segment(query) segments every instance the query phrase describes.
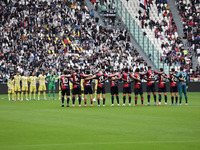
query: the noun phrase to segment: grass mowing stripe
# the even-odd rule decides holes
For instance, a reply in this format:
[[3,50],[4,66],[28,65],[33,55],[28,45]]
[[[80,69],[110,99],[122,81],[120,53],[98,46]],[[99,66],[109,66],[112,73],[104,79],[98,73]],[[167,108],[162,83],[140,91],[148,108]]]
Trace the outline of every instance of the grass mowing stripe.
[[38,147],[43,146],[60,146],[75,145],[106,145],[121,144],[148,144],[163,143],[200,143],[200,141],[139,141],[137,142],[113,142],[97,143],[73,143],[57,144],[43,144],[27,145],[6,145],[0,146],[1,148],[8,147],[36,147],[40,146]]

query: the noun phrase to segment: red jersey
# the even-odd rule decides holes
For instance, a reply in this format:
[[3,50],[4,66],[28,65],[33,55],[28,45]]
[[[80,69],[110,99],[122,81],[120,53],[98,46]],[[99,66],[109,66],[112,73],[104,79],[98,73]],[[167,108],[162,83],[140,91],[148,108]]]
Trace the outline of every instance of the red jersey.
[[71,75],[72,79],[73,82],[76,83],[78,83],[76,84],[73,84],[73,88],[77,88],[78,85],[76,85],[79,84],[80,84],[82,77],[83,79],[83,74],[79,73],[77,74],[73,74]]
[[[165,76],[164,78],[162,75],[158,75],[159,82],[158,87],[159,88],[164,88],[164,86],[166,82]],[[168,76],[166,74],[163,75]]]
[[61,89],[63,90],[67,88],[68,86],[69,88],[69,83],[71,78],[65,77],[66,76],[61,76],[61,83],[60,81],[61,85]]
[[147,81],[147,85],[152,85],[152,82],[150,82],[155,80],[155,74],[159,74],[158,73],[157,71],[149,70],[146,72]]
[[[129,87],[130,85],[130,83],[126,83],[130,81],[130,77],[131,77],[133,76],[129,73],[123,73],[122,75],[122,79],[124,79],[123,82],[123,87]],[[125,80],[125,81],[124,82],[124,80]]]
[[[177,79],[174,75],[174,74],[171,73],[170,76],[170,80],[169,78],[170,83],[170,87],[175,87],[176,85]],[[175,82],[175,83],[174,84],[174,82]]]
[[[102,88],[104,83],[106,82],[104,81],[108,75],[106,74],[102,74],[102,76],[99,72],[96,76],[96,79],[98,79],[98,87],[101,87]],[[102,81],[103,81],[103,82],[102,83]]]
[[[140,89],[142,85],[142,83],[140,81],[136,80],[135,81],[135,89]],[[135,73],[134,76],[136,78],[141,80],[145,77],[137,73]]]
[[111,87],[119,85],[118,84],[118,80],[113,80],[112,79],[116,79],[121,77],[118,75],[111,77],[112,82],[111,80]]
[[92,79],[88,80],[85,80],[84,85],[86,86],[90,86],[92,82]]

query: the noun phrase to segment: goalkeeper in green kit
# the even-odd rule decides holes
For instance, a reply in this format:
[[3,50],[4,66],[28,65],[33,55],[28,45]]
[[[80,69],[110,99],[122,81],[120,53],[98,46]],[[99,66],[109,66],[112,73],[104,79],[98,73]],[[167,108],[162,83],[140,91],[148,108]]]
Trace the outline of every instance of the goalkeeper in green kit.
[[58,76],[59,78],[59,75],[54,75],[54,72],[51,72],[51,75],[47,75],[47,78],[49,78],[49,99],[50,101],[51,93],[53,93],[53,98],[55,101],[55,79],[56,81]]

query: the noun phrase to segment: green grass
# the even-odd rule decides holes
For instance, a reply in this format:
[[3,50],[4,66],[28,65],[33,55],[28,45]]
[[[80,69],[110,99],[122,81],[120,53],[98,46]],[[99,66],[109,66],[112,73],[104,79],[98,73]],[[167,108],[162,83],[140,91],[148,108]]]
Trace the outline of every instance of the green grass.
[[[95,102],[94,107],[80,108],[76,106],[75,108],[61,108],[61,101],[57,100],[55,101],[51,100],[29,101],[23,101],[17,102],[7,100],[7,95],[0,95],[0,150],[42,150],[46,149],[51,150],[77,150],[75,149],[100,150],[104,149],[113,150],[131,149],[142,150],[200,150],[200,93],[188,93],[189,105],[175,106],[147,106],[127,107],[110,107],[110,94],[107,95],[106,107],[98,107]],[[170,98],[168,94],[168,105],[170,102]],[[120,95],[120,100],[122,103],[122,95]],[[151,97],[152,105],[154,100]],[[145,95],[145,105],[146,103],[146,93]],[[140,105],[140,100],[138,102]]]

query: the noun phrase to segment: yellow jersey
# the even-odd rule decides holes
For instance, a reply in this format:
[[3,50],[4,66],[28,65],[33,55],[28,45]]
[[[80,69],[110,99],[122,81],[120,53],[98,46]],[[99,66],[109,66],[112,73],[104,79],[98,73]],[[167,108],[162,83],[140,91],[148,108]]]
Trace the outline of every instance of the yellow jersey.
[[22,79],[22,87],[27,87],[28,85],[28,77],[27,76],[23,76]]
[[16,76],[18,75],[14,76],[15,86],[18,85],[16,86],[20,86],[21,76],[19,75],[20,76]]
[[33,76],[29,77],[30,86],[32,86],[32,87],[36,86],[37,77],[36,76]]
[[43,76],[41,73],[38,78],[39,80],[39,84],[41,85],[45,85],[45,83],[46,75]]
[[10,89],[14,89],[14,80],[9,79],[7,83],[8,88]]

